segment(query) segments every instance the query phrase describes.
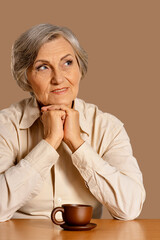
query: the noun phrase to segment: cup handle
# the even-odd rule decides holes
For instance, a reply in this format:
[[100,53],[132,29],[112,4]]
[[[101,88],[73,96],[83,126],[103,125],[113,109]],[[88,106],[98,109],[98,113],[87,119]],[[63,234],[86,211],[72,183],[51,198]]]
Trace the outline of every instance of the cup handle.
[[58,211],[62,212],[63,214],[64,212],[64,208],[62,207],[57,207],[53,209],[51,213],[51,218],[52,222],[56,224],[57,225],[61,225],[65,223],[64,221],[58,221],[55,216]]

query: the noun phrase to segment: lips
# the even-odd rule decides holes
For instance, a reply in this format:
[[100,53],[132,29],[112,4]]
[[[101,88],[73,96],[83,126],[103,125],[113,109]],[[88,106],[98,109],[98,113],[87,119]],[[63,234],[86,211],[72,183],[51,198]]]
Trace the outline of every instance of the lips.
[[60,93],[65,91],[69,88],[65,87],[64,88],[56,89],[51,92],[55,93]]

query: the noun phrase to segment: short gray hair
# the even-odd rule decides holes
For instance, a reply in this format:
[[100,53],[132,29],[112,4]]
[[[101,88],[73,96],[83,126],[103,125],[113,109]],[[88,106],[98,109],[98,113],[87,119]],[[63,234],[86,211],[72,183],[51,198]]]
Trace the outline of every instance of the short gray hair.
[[87,71],[88,59],[87,54],[84,50],[80,45],[77,39],[73,33],[72,34],[71,30],[65,27],[55,26],[51,24],[41,24],[34,26],[22,34],[15,42],[12,48],[11,61],[11,68],[12,74],[15,79],[20,87],[24,90],[27,91],[32,92],[32,89],[27,79],[27,69],[31,66],[32,66],[42,45],[47,42],[52,40],[57,37],[61,36],[65,38],[71,45],[75,53],[79,66],[82,75],[82,79],[84,77]]

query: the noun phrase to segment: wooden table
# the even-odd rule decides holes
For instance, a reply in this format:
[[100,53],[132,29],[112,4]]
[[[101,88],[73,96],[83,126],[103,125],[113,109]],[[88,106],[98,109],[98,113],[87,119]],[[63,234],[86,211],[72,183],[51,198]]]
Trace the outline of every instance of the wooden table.
[[6,222],[0,223],[0,240],[108,240],[141,240],[160,240],[160,219],[154,219],[140,220],[128,221],[110,220],[100,219],[96,220],[94,218],[91,222],[98,224],[96,228],[88,231],[65,231],[60,227],[55,225],[49,220],[42,220],[38,219],[34,220],[14,219],[15,220],[10,220]]

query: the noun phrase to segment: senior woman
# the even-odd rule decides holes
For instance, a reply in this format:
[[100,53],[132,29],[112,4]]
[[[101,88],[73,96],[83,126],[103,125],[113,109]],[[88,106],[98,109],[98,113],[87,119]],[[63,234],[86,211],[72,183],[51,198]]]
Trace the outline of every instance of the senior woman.
[[87,72],[87,56],[74,35],[69,29],[48,24],[41,24],[33,27],[24,33],[16,40],[12,50],[12,73],[18,84],[22,89],[31,93],[31,97],[0,111],[0,208],[0,221],[5,221],[11,218],[50,218],[52,209],[65,203],[74,203],[89,204],[93,206],[93,218],[100,218],[103,206],[107,208],[111,215],[115,218],[123,220],[134,219],[140,214],[145,197],[145,191],[143,185],[142,175],[136,160],[133,156],[129,139],[122,122],[112,115],[101,111],[95,105],[86,103],[77,97],[80,82]]

